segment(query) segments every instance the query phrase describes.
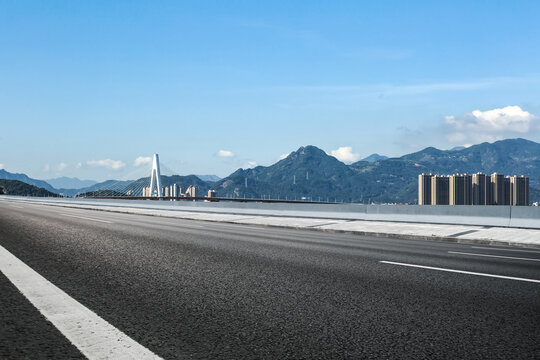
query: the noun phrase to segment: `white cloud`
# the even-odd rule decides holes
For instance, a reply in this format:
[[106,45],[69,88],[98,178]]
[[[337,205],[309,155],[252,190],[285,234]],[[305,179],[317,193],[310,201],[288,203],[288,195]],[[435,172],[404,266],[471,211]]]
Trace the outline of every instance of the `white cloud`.
[[257,166],[258,164],[254,161],[250,161],[242,167],[245,169],[252,168],[253,168]]
[[507,106],[503,108],[497,108],[485,111],[475,110],[460,117],[450,116],[445,116],[445,124],[447,128],[447,140],[454,143],[463,143],[467,141],[475,143],[483,141],[494,141],[509,137],[532,132],[540,130],[540,118],[524,110],[519,106]]
[[281,155],[279,158],[279,160],[282,160],[286,158],[291,154],[289,153],[288,153]]
[[1,164],[0,162],[0,170],[4,169],[4,164]]
[[220,150],[217,152],[217,156],[222,157],[233,157],[236,155],[232,152],[227,150]]
[[504,108],[499,108],[482,112],[479,110],[472,111],[472,115],[475,119],[477,124],[489,130],[500,131],[506,131],[506,130],[524,133],[529,131],[531,123],[534,119],[534,116],[530,113],[521,109],[519,106],[508,106]]
[[44,172],[48,172],[50,171],[50,167],[49,164],[45,164],[43,170]]
[[336,150],[332,150],[330,154],[339,160],[345,163],[352,163],[357,161],[361,158],[360,154],[356,153],[353,153],[352,148],[353,147],[344,146],[346,147],[340,147]]
[[91,160],[86,162],[88,163],[86,164],[95,166],[106,167],[111,169],[116,170],[120,169],[125,166],[125,163],[119,160],[105,159],[102,160]]
[[141,165],[148,164],[152,162],[152,158],[150,157],[146,157],[140,156],[135,159],[134,165],[137,167]]
[[76,165],[77,170],[78,169],[82,167],[82,163],[80,162],[79,161]]
[[64,170],[64,169],[68,167],[68,164],[63,162],[61,162],[58,166],[57,168],[60,172]]

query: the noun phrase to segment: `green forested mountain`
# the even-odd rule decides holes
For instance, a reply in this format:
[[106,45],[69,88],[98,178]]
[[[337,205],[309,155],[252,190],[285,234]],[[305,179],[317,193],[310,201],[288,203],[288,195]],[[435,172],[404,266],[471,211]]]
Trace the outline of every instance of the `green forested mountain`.
[[0,179],[7,180],[16,180],[41,188],[42,188],[55,193],[55,189],[50,184],[43,180],[39,180],[28,177],[26,174],[18,173],[10,173],[4,169],[0,169]]
[[[529,177],[531,189],[530,201],[540,201],[540,144],[523,139],[509,139],[491,143],[484,143],[465,148],[456,148],[445,151],[430,147],[414,153],[395,158],[386,158],[371,156],[364,160],[348,165],[344,164],[315,146],[305,146],[292,153],[286,158],[270,166],[259,166],[252,169],[239,169],[227,177],[215,182],[207,182],[194,175],[182,176],[161,176],[162,185],[167,186],[175,183],[185,189],[190,185],[198,187],[198,196],[204,196],[209,189],[216,189],[219,197],[250,198],[297,199],[308,198],[315,201],[329,201],[395,203],[414,203],[417,198],[417,176],[421,173],[447,174],[483,172],[489,174],[497,172],[507,175],[525,175]],[[111,190],[118,194],[130,194],[140,197],[142,187],[149,185],[150,178],[146,177],[135,180],[123,181],[109,180],[80,190],[64,191],[65,196],[91,192],[102,195],[104,190]],[[23,174],[11,174],[4,171],[5,176],[27,176]]]
[[234,197],[267,197],[287,199],[299,199],[303,197],[309,197],[315,200],[342,200],[347,192],[355,187],[355,172],[348,166],[314,146],[307,146],[300,148],[284,159],[269,167],[258,166],[252,169],[240,169],[226,178],[216,182],[215,186],[219,196]]
[[348,166],[314,146],[302,147],[274,165],[245,170],[239,169],[228,177],[216,183],[219,196],[250,197],[259,197],[266,194],[274,198],[292,198],[309,197],[315,200],[333,200],[361,202],[391,202],[414,203],[417,198],[417,175],[423,172],[443,174],[484,172],[489,173],[498,172],[508,175],[525,175],[530,177],[531,191],[531,201],[538,201],[540,193],[535,189],[540,187],[540,144],[522,139],[509,139],[496,142],[492,144],[484,143],[459,150],[454,149],[445,151],[430,147],[418,152],[399,157],[375,161],[360,161]]
[[37,187],[18,180],[12,180],[0,179],[0,187],[4,190],[0,190],[0,194],[22,196],[27,196],[50,197],[58,197],[59,195],[51,192],[43,188],[39,188]]

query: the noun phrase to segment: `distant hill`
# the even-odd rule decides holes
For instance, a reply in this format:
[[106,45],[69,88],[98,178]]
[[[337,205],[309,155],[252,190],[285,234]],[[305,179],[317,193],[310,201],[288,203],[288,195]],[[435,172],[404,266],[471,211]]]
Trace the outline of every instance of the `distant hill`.
[[353,188],[355,172],[346,165],[335,158],[326,154],[323,150],[313,146],[305,146],[292,153],[287,157],[268,167],[259,166],[252,169],[240,169],[229,176],[215,183],[218,196],[235,197],[253,197],[258,198],[262,196],[276,198],[299,199],[303,197],[310,197],[314,200],[327,200],[341,199]]
[[268,167],[259,166],[253,169],[240,169],[215,184],[219,196],[259,198],[265,196],[295,199],[306,197],[315,200],[335,200],[361,202],[398,203],[415,203],[417,199],[417,175],[423,172],[444,174],[485,172],[489,174],[496,171],[507,175],[524,174],[530,177],[531,201],[540,201],[540,154],[540,144],[522,139],[507,139],[490,144],[485,143],[458,150],[445,151],[430,147],[418,152],[395,158],[390,158],[371,162],[362,160],[348,166],[313,146],[301,147],[286,158]]
[[89,187],[97,183],[97,181],[91,180],[81,180],[75,177],[72,178],[68,177],[61,177],[57,178],[44,180],[48,183],[53,187],[57,189],[80,189]]
[[376,153],[374,153],[365,158],[360,160],[360,161],[373,162],[377,161],[384,160],[388,159],[388,157],[383,155],[380,155]]
[[[238,169],[227,177],[213,182],[205,181],[196,175],[182,176],[161,176],[162,186],[168,186],[175,183],[185,189],[190,185],[198,187],[198,195],[204,196],[209,189],[216,190],[219,197],[250,198],[298,199],[307,198],[312,200],[356,202],[401,203],[415,203],[417,199],[417,176],[421,173],[447,174],[483,172],[489,174],[497,172],[507,175],[527,175],[530,179],[530,202],[540,201],[540,144],[524,139],[508,139],[491,143],[484,143],[460,149],[442,150],[431,147],[396,158],[384,158],[376,154],[350,165],[346,165],[315,146],[304,146],[271,166],[259,166],[252,169]],[[12,174],[0,169],[0,176],[18,177],[17,180],[40,185],[49,191],[62,193],[68,196],[84,193],[102,194],[107,190],[138,196],[142,195],[142,188],[149,185],[150,177],[127,181],[110,180],[79,189],[54,189],[44,181],[32,179],[23,174]]]
[[[107,194],[116,194],[113,196],[122,196],[129,193],[132,196],[142,196],[142,188],[150,185],[150,177],[144,177],[136,180],[107,180],[82,189],[60,189],[64,195],[71,196],[83,195],[88,196],[92,194],[95,196],[112,196]],[[191,185],[197,187],[200,195],[205,195],[209,189],[213,189],[212,183],[201,180],[198,176],[194,175],[183,176],[177,175],[167,176],[162,174],[161,179],[161,184],[163,187],[175,184],[185,189]]]
[[215,182],[221,180],[221,178],[215,175],[195,175],[199,178],[204,181],[209,182]]
[[77,196],[75,197],[114,197],[127,196],[126,193],[113,190],[98,190],[96,191],[91,191],[75,195]]
[[47,182],[42,180],[33,179],[29,177],[25,174],[19,173],[11,173],[1,168],[0,173],[0,179],[11,180],[16,180],[41,188],[43,188],[51,192],[56,192],[57,190]]
[[[175,184],[178,186],[183,188],[184,190],[191,185],[197,187],[198,192],[198,196],[202,196],[206,195],[207,191],[213,188],[211,184],[205,181],[201,180],[198,176],[194,175],[190,175],[186,176],[175,175],[169,176],[161,175],[161,183],[163,187],[168,186]],[[125,192],[132,190],[133,192],[133,196],[142,196],[142,188],[149,186],[150,182],[150,177],[144,177],[130,183],[130,184],[121,190]]]
[[18,180],[12,180],[0,179],[0,194],[20,196],[26,196],[49,197],[58,197],[58,195],[47,190]]
[[[483,143],[459,150],[452,150],[444,151],[429,147],[418,152],[399,157],[373,163],[359,162],[350,165],[360,176],[363,181],[378,181],[377,186],[373,186],[373,191],[369,194],[378,201],[395,199],[400,202],[414,202],[417,195],[417,176],[421,173],[446,174],[483,172],[489,174],[497,172],[507,175],[526,175],[530,177],[530,187],[535,188],[540,188],[540,144],[523,139],[510,139],[489,143]],[[534,192],[534,188],[531,192],[531,201]]]

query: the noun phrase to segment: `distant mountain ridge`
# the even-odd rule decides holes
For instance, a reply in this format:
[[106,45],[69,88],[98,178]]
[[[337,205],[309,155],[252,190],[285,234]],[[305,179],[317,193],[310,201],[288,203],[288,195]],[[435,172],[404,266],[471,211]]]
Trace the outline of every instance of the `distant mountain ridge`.
[[19,173],[10,173],[4,169],[0,169],[0,179],[11,180],[16,180],[32,185],[36,186],[36,187],[45,189],[51,192],[57,193],[57,190],[45,181],[41,180],[33,179],[29,177],[25,174]]
[[531,201],[538,201],[540,194],[536,189],[540,189],[540,144],[524,139],[509,139],[491,143],[484,143],[457,150],[441,150],[431,147],[397,158],[389,158],[371,162],[362,160],[347,166],[314,146],[301,147],[286,158],[268,167],[259,166],[253,169],[240,169],[215,184],[220,196],[247,197],[258,197],[262,196],[295,198],[308,197],[314,200],[338,200],[360,202],[401,203],[415,203],[417,199],[417,175],[423,172],[444,174],[485,172],[489,174],[497,172],[507,175],[526,175],[530,177]]
[[50,197],[58,197],[58,195],[43,188],[38,187],[18,180],[14,180],[0,179],[0,194],[6,195],[21,196],[27,196]]
[[81,180],[76,177],[60,177],[58,178],[44,180],[48,183],[53,187],[57,189],[80,189],[89,187],[99,182],[92,180]]
[[373,162],[377,161],[384,160],[388,159],[388,157],[383,155],[380,155],[376,153],[374,153],[360,160],[361,161]]
[[215,182],[221,180],[221,178],[215,175],[195,175],[198,177],[202,180],[208,182]]
[[[210,189],[216,189],[219,197],[250,198],[310,199],[328,201],[395,203],[415,203],[417,199],[417,176],[421,173],[446,174],[483,172],[489,174],[497,172],[507,175],[525,175],[529,177],[531,189],[530,198],[531,202],[540,201],[540,144],[524,139],[508,139],[491,143],[484,143],[460,149],[442,150],[431,147],[399,157],[362,160],[350,165],[346,165],[315,146],[303,146],[275,164],[266,167],[260,166],[250,169],[238,169],[227,177],[214,182],[204,181],[197,175],[179,176],[162,176],[162,183],[164,187],[174,183],[185,188],[190,185],[198,187],[198,194],[203,195]],[[140,195],[142,187],[149,185],[149,177],[125,181],[109,180],[81,189],[54,189],[44,181],[32,179],[23,174],[12,174],[0,169],[0,178],[7,176],[44,188],[50,191],[70,196],[80,193],[104,190],[113,190],[123,193],[130,191],[135,196]]]

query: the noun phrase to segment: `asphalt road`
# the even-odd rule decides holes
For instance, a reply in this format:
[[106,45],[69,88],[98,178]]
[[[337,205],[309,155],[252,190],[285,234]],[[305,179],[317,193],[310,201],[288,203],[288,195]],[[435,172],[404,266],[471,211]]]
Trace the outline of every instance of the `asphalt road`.
[[[332,358],[417,359],[540,359],[540,283],[529,282],[381,263],[386,261],[530,279],[540,280],[540,250],[481,246],[438,242],[375,238],[343,234],[183,220],[0,201],[0,245],[68,294],[138,342],[165,359],[187,358],[194,359]],[[4,276],[0,274],[0,358],[77,358],[83,356],[17,290]]]

